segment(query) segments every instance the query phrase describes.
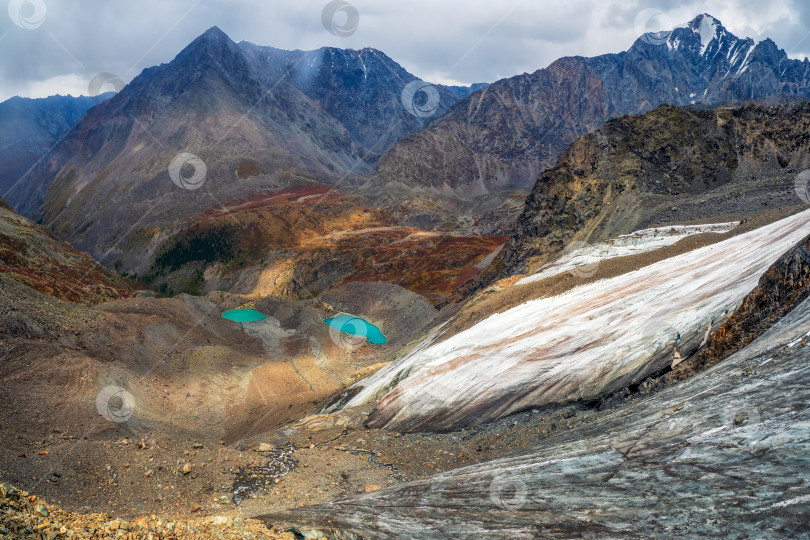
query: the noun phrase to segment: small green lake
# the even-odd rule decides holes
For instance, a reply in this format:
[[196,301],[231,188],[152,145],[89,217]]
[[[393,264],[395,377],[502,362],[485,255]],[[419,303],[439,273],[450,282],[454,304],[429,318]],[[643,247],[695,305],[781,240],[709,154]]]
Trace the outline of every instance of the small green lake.
[[264,320],[267,316],[255,310],[247,309],[234,309],[230,310],[224,311],[222,315],[223,318],[237,322],[245,322]]
[[324,323],[342,332],[352,335],[361,336],[365,336],[370,343],[377,344],[386,344],[386,338],[378,327],[358,317],[343,313],[331,318],[324,319]]

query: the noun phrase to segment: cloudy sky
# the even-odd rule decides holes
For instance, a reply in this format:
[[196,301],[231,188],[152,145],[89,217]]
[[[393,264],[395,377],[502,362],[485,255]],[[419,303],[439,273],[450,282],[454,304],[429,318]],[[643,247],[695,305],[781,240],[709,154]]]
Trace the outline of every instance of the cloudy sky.
[[380,49],[417,76],[432,82],[465,84],[489,81],[541,68],[563,55],[589,56],[627,49],[644,29],[650,31],[684,23],[700,13],[712,13],[735,35],[759,40],[770,37],[793,58],[810,57],[810,3],[806,0],[719,0],[667,2],[659,0],[625,1],[595,0],[412,0],[406,2],[383,0],[347,0],[347,6],[335,12],[328,30],[323,21],[327,0],[8,0],[8,16],[0,10],[0,101],[17,94],[34,98],[55,94],[87,95],[89,82],[99,72],[111,73],[127,82],[147,67],[169,61],[188,43],[211,26],[217,25],[233,39],[288,49],[310,49],[327,46],[359,49],[368,46]]

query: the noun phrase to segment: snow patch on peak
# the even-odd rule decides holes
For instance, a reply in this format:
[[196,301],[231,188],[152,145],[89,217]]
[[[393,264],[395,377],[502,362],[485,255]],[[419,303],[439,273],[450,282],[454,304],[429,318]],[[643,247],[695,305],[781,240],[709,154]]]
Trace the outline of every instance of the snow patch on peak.
[[752,53],[755,47],[754,46],[750,46],[737,72],[738,76],[743,74],[747,70],[749,66],[749,60]]
[[713,17],[707,14],[701,16],[697,28],[692,29],[699,34],[701,42],[701,49],[700,54],[703,55],[712,41],[718,38],[718,30],[721,26],[719,21]]
[[671,50],[676,50],[679,48],[680,44],[680,40],[679,38],[675,38],[667,41],[667,45],[670,51]]

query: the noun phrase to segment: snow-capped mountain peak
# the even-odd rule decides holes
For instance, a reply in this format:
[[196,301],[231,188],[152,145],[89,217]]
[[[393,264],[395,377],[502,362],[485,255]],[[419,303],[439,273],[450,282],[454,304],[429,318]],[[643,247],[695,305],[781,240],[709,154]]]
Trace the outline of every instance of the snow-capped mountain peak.
[[704,55],[711,42],[724,36],[726,32],[721,23],[709,14],[702,14],[695,18],[689,25],[700,38],[701,45],[700,54]]

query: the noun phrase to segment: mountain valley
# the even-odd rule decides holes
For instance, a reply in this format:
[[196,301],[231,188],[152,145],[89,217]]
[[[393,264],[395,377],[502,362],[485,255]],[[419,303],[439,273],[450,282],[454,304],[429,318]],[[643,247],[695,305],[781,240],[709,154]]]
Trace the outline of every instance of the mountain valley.
[[145,69],[115,95],[8,100],[0,105],[0,188],[0,525],[0,538],[210,538],[327,539],[400,538],[803,538],[810,534],[808,359],[810,308],[810,61],[792,59],[772,41],[737,38],[711,15],[702,14],[670,31],[645,33],[625,52],[562,58],[532,73],[466,86],[426,83],[374,47],[289,50],[233,40],[215,25],[166,63]]

